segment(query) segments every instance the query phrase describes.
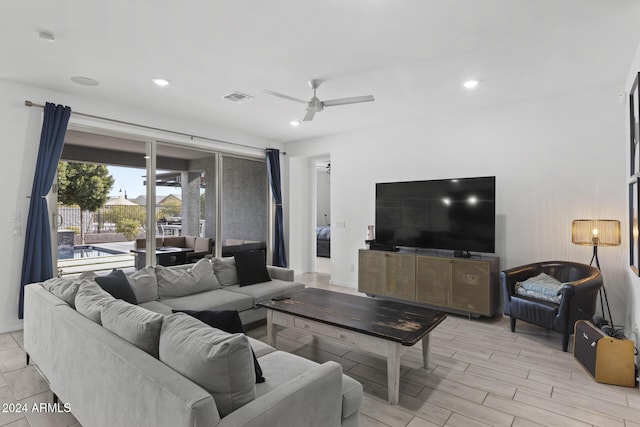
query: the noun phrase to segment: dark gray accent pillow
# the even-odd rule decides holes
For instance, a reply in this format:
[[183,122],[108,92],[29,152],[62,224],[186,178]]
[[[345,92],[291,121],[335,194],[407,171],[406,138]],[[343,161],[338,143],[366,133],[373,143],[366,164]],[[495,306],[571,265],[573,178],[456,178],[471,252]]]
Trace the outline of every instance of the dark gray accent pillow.
[[125,274],[120,270],[114,269],[112,272],[105,276],[97,276],[95,280],[104,290],[111,294],[114,298],[123,300],[132,304],[137,304],[137,299]]
[[271,281],[271,278],[267,270],[265,256],[265,252],[262,250],[253,250],[235,254],[234,256],[239,285],[244,286]]

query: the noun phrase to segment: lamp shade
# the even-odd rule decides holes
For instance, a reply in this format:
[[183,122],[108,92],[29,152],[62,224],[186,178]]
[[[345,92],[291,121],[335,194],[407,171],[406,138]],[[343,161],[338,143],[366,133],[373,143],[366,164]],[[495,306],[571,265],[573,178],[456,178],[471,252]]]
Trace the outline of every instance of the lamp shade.
[[572,243],[577,245],[594,246],[619,246],[621,243],[620,222],[616,220],[588,219],[579,219],[572,222]]

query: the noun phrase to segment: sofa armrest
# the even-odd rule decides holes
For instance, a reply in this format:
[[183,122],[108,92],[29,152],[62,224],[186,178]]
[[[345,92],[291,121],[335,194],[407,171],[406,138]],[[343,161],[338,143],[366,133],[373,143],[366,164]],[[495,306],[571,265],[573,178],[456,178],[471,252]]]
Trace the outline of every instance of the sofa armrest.
[[267,268],[269,274],[272,279],[277,279],[285,281],[290,281],[290,282],[294,281],[294,271],[291,269],[280,267],[268,265]]
[[294,427],[304,426],[315,427],[337,427],[341,425],[342,389],[342,367],[335,362],[330,361],[315,367],[292,380],[266,393],[223,418],[217,426],[224,427],[261,427],[265,426]]

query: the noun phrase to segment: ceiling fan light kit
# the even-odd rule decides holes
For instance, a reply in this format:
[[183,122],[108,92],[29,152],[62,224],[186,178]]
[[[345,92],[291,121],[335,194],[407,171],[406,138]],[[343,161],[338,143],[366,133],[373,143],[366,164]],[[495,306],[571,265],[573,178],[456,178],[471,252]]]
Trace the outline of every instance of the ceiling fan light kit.
[[320,79],[313,79],[308,81],[309,86],[313,89],[313,97],[308,101],[306,101],[270,90],[266,90],[266,92],[274,96],[291,101],[306,104],[306,113],[302,121],[312,121],[316,113],[323,111],[324,107],[328,107],[366,102],[371,102],[375,100],[372,95],[358,96],[322,101],[317,97],[316,93],[317,89],[322,82]]

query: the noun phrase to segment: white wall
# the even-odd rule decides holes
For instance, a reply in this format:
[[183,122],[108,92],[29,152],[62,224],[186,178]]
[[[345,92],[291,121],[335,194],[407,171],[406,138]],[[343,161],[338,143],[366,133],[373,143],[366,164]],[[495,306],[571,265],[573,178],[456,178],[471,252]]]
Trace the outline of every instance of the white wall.
[[[627,265],[626,170],[624,140],[627,106],[618,103],[618,94],[623,88],[614,85],[524,102],[419,119],[352,133],[286,144],[287,159],[300,166],[305,158],[328,152],[331,157],[332,262],[332,282],[357,288],[357,250],[364,247],[367,225],[374,223],[375,182],[379,182],[496,175],[497,181],[497,254],[501,259],[501,269],[538,261],[559,259],[589,263],[592,248],[576,246],[571,243],[571,220],[581,218],[619,218],[623,225],[623,247],[602,248],[599,255],[616,324],[625,322]],[[299,167],[290,171],[289,218],[311,215],[305,180],[300,175],[308,173]],[[304,244],[294,232],[290,233],[292,265],[300,266],[299,258],[304,258]]]
[[[0,80],[0,114],[1,120],[0,145],[3,149],[3,207],[0,211],[0,236],[4,236],[4,244],[0,246],[0,269],[3,279],[0,283],[0,333],[20,329],[23,325],[18,319],[18,300],[24,242],[24,236],[28,212],[28,196],[30,195],[36,162],[42,121],[42,108],[25,107],[24,101],[29,100],[42,105],[47,101],[70,106],[75,111],[203,136],[261,148],[269,147],[282,148],[278,143],[246,137],[239,133],[210,128],[205,125],[174,117],[161,116],[150,111],[135,110],[123,105],[112,105],[91,100],[91,88],[87,88],[87,97],[73,96],[43,89]],[[103,122],[72,115],[69,127],[86,126],[112,132],[136,133],[147,139],[158,139],[230,152],[256,155],[256,150],[221,144],[175,137],[171,135]],[[19,229],[19,236],[14,236],[14,228]]]

